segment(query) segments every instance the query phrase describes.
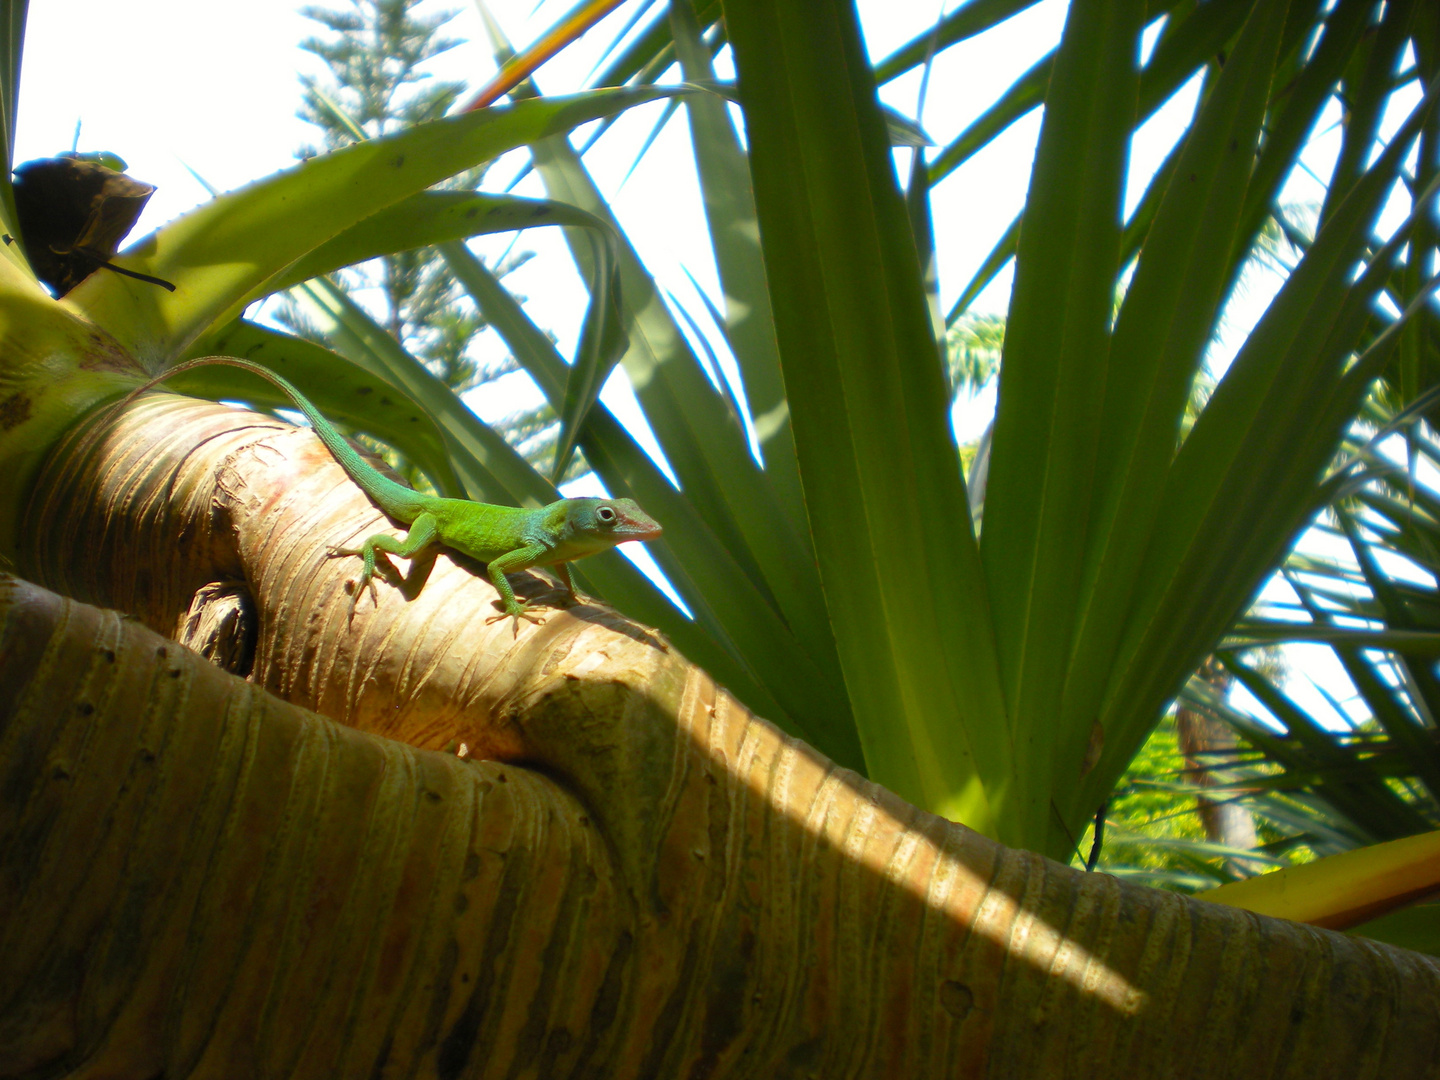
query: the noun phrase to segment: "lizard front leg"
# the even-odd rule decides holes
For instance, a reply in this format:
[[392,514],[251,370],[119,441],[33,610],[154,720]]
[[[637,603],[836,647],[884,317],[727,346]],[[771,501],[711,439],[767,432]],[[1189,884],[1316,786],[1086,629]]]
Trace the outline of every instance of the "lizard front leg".
[[359,549],[331,548],[330,555],[334,557],[359,554],[362,558],[362,571],[354,592],[351,597],[350,608],[352,615],[359,595],[368,587],[374,603],[378,606],[378,595],[374,582],[377,550],[411,560],[423,552],[437,539],[438,520],[432,513],[426,512],[419,515],[412,523],[406,535],[399,538],[386,534],[375,534],[366,539]]
[[518,636],[518,624],[521,617],[537,623],[541,621],[540,617],[527,611],[528,604],[516,598],[513,588],[505,577],[506,573],[531,568],[549,552],[543,545],[533,544],[501,555],[489,561],[487,568],[488,577],[501,596],[503,613],[486,618],[487,624],[510,616],[514,621],[514,633]]

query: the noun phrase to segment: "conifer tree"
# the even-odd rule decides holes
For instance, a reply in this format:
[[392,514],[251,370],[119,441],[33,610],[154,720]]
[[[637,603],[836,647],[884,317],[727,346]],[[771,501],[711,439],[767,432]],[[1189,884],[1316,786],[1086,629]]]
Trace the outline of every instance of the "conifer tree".
[[[437,79],[424,70],[427,63],[463,42],[444,31],[457,12],[448,9],[420,13],[421,0],[349,0],[336,6],[309,5],[300,12],[324,29],[300,45],[326,63],[330,79],[302,76],[303,96],[299,116],[319,129],[320,145],[302,146],[297,155],[304,158],[445,116],[466,90],[465,82]],[[487,325],[432,247],[381,258],[335,276],[335,283],[356,297],[402,346],[457,391],[471,390],[518,369],[512,358],[481,363],[474,356],[476,338]],[[554,415],[546,405],[510,417],[497,427],[537,464],[548,460],[554,436]],[[286,301],[277,317],[298,334],[323,342],[326,336],[294,301]],[[461,173],[439,186],[453,190],[474,189],[486,171],[483,167]],[[495,270],[502,277],[531,258],[528,251],[507,256]],[[415,481],[414,470],[400,468]]]

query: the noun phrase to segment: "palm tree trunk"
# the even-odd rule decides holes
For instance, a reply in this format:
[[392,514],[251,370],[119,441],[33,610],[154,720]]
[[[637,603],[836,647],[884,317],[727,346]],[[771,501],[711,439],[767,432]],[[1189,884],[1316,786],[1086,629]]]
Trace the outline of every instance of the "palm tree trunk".
[[[324,546],[366,533],[377,515],[308,437],[241,413],[157,395],[110,428],[95,454],[61,454],[46,474],[32,516],[25,572],[138,613],[154,628],[183,626],[197,588],[226,578],[248,582],[257,629],[253,682],[341,721],[338,726],[286,704],[127,620],[9,579],[0,599],[0,1075],[307,1075],[827,1077],[1431,1076],[1440,1038],[1440,965],[1417,954],[1074,871],[915,809],[753,716],[704,674],[637,626],[595,605],[553,615],[513,639],[508,623],[487,624],[493,590],[443,557],[414,600],[382,587],[378,613],[362,602],[347,622],[346,561],[325,559]],[[483,761],[415,749],[455,743]]]
[[[1226,759],[1233,760],[1240,745],[1234,730],[1221,721],[1186,706],[1183,700],[1176,705],[1176,729],[1178,746],[1185,761],[1184,780],[1199,789],[1223,787],[1232,782],[1232,776],[1218,766]],[[1232,796],[1217,798],[1198,792],[1195,797],[1196,808],[1208,840],[1241,851],[1252,850],[1259,844],[1254,821],[1249,809]],[[1233,678],[1218,660],[1210,656],[1198,673],[1222,699],[1228,691]],[[1264,872],[1267,867],[1263,862],[1236,857],[1226,858],[1227,869],[1237,877],[1247,877]]]

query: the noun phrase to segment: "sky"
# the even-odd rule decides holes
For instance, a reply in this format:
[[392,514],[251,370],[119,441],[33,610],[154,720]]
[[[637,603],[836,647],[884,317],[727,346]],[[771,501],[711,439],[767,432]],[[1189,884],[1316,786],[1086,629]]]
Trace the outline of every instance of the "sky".
[[[158,186],[132,237],[136,239],[209,198],[196,173],[216,189],[228,190],[293,164],[300,146],[319,141],[316,131],[297,117],[301,73],[324,75],[324,67],[299,44],[319,29],[295,0],[248,0],[243,6],[204,0],[49,0],[29,6],[15,155],[18,162],[71,149],[79,123],[79,149],[114,151],[128,162],[130,174]],[[667,126],[633,174],[630,166],[664,105],[657,102],[623,116],[586,160],[651,272],[689,306],[695,301],[690,275],[713,297],[720,296],[696,189],[683,110]],[[883,87],[884,101],[919,122],[943,146],[1060,39],[1065,0],[1044,0],[986,35],[948,50],[931,79],[923,112],[917,118],[918,72]],[[933,191],[942,304],[947,310],[1023,203],[1039,122],[1038,111],[1015,124]],[[556,230],[526,232],[519,245],[537,256],[506,280],[539,325],[553,331],[564,354],[572,353],[586,298]],[[870,56],[879,60],[930,26],[942,10],[941,0],[859,0]],[[446,32],[468,42],[432,62],[434,75],[481,84],[495,71],[478,13],[466,0],[427,4],[421,10],[455,10]],[[1126,205],[1133,203],[1193,112],[1197,84],[1191,82],[1135,136]],[[1275,274],[1248,273],[1210,360],[1221,371],[1278,286]],[[494,0],[492,8],[514,43],[522,48],[570,5],[566,0]],[[581,42],[539,71],[541,90],[578,87],[596,61],[604,33]],[[517,374],[470,403],[483,418],[494,420],[520,408],[535,391]],[[1289,662],[1343,699],[1354,693],[1319,647],[1302,647]],[[963,440],[979,435],[994,408],[993,390],[957,404],[956,431]],[[605,402],[643,438],[644,424],[621,377],[606,388]],[[1007,270],[982,294],[973,309],[1004,314],[1010,280]],[[1334,132],[1317,140],[1306,159],[1312,173],[1324,175],[1339,143]],[[522,166],[523,152],[496,162],[485,187],[498,190]],[[1288,201],[1315,200],[1322,189],[1301,170],[1285,194]],[[1298,675],[1290,688],[1323,714],[1330,706]],[[479,254],[497,255],[510,238],[485,238],[474,244]],[[544,194],[532,176],[514,189],[521,194]],[[608,20],[617,27],[633,8],[633,0]],[[493,338],[484,346],[500,357],[504,346]]]

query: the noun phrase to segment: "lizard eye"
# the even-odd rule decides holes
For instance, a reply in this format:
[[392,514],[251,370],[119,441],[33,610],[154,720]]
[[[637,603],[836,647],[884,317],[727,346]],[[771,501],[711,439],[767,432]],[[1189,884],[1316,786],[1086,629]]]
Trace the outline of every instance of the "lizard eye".
[[605,524],[613,524],[616,519],[616,512],[611,506],[601,506],[596,511],[598,520]]

